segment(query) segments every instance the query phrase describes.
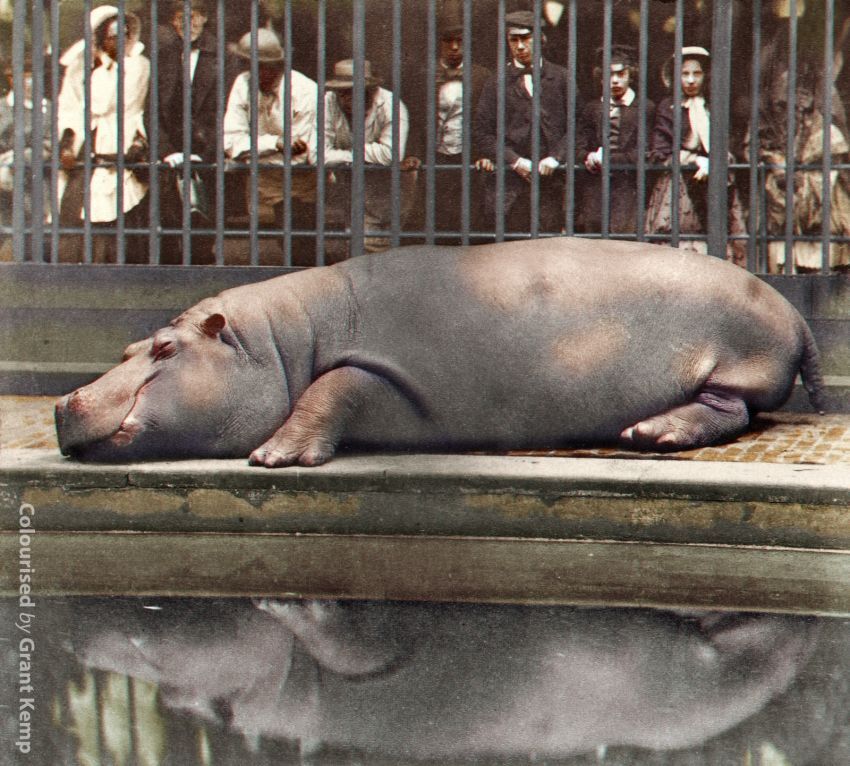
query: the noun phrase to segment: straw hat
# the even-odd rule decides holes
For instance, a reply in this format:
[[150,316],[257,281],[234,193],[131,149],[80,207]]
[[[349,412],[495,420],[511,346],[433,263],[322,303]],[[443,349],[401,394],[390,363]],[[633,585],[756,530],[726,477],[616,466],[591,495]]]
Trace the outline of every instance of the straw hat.
[[[700,46],[686,46],[682,48],[681,55],[682,61],[689,59],[697,59],[701,61],[703,68],[707,73],[710,67],[710,54],[708,50]],[[672,86],[675,55],[674,53],[665,63],[662,69],[662,79],[667,89]]]
[[[277,63],[284,61],[284,51],[279,38],[274,31],[260,27],[257,31],[257,45],[256,58],[259,63]],[[230,51],[240,57],[248,60],[252,60],[251,41],[251,32],[246,32],[237,43],[229,46]]]
[[[345,59],[335,63],[334,68],[333,77],[326,81],[326,87],[329,89],[348,89],[353,87],[354,81],[354,63],[352,59]],[[382,80],[372,75],[370,61],[364,60],[364,75],[365,85],[368,87],[381,84]]]

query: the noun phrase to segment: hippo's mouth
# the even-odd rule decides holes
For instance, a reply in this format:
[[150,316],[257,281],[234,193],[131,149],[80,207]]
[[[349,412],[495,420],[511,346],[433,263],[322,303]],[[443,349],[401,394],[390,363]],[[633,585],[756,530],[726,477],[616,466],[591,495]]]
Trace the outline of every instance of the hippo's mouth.
[[132,429],[127,427],[126,417],[117,430],[108,436],[95,440],[67,445],[60,450],[63,455],[75,460],[100,462],[107,461],[118,461],[126,458],[126,449],[131,446],[141,429],[136,423]]
[[61,452],[66,457],[83,462],[91,461],[96,462],[117,462],[127,458],[126,450],[132,443],[140,429],[133,433],[125,429],[123,422],[118,430],[111,435],[95,441],[80,443],[65,447]]
[[92,439],[86,438],[82,422],[69,422],[70,407],[66,398],[64,406],[57,405],[55,416],[57,432],[60,436],[60,451],[62,455],[81,461],[118,461],[127,457],[127,448],[131,447],[143,429],[142,422],[134,415],[145,389],[156,376],[152,375],[135,392],[131,405],[116,429],[105,435]]

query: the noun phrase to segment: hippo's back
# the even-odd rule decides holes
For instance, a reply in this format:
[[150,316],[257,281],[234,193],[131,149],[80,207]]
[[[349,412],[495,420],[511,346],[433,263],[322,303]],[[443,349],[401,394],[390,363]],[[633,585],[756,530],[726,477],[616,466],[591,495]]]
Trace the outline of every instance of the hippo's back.
[[467,248],[412,247],[356,259],[334,267],[349,285],[357,325],[327,367],[350,363],[378,371],[403,389],[408,389],[435,425],[435,433],[454,442],[521,444],[613,439],[627,425],[690,400],[716,371],[742,371],[727,376],[744,398],[751,387],[755,409],[777,407],[787,395],[800,363],[800,319],[795,310],[774,290],[743,270],[713,258],[648,244],[599,242],[584,239],[554,238]]

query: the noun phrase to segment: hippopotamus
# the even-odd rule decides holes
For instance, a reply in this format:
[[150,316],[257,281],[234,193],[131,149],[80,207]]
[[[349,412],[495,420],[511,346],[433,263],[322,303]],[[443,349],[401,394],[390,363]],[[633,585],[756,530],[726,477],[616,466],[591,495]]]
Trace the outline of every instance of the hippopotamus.
[[250,463],[264,466],[319,465],[332,457],[340,445],[395,450],[535,449],[581,444],[617,443],[643,450],[683,450],[730,440],[747,429],[752,413],[778,408],[787,400],[799,371],[815,408],[822,410],[822,379],[813,335],[798,312],[777,291],[744,270],[717,259],[658,245],[558,237],[460,248],[417,245],[353,259],[328,267],[312,268],[228,290],[198,303],[148,338],[127,347],[122,364],[57,402],[56,419],[60,451],[78,459],[117,461],[145,459],[250,457]]
[[[252,607],[245,601],[202,604],[167,601],[148,617],[137,604],[134,614],[98,614],[78,622],[91,632],[72,639],[75,653],[88,667],[117,672],[159,685],[161,701],[171,709],[227,725],[255,744],[259,737],[299,741],[309,755],[329,748],[353,750],[384,758],[450,760],[468,758],[562,757],[617,746],[663,750],[696,747],[753,717],[786,691],[808,664],[823,632],[820,620],[800,616],[505,605],[284,601],[262,598]],[[810,703],[822,717],[826,702],[816,697]],[[791,711],[794,718],[808,714],[800,703]]]

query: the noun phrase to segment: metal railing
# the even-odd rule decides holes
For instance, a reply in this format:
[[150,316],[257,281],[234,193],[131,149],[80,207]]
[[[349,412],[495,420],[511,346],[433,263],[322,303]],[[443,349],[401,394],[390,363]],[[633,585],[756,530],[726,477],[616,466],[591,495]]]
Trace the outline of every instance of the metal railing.
[[[113,158],[96,155],[92,131],[86,130],[75,173],[82,175],[82,213],[72,224],[61,216],[67,172],[61,168],[59,108],[27,110],[23,99],[14,99],[13,118],[17,127],[6,165],[12,177],[0,200],[7,260],[62,263],[62,243],[77,236],[82,242],[76,260],[92,263],[94,238],[109,237],[117,264],[140,260],[127,254],[130,238],[145,240],[144,263],[233,263],[234,246],[242,252],[240,263],[298,265],[295,244],[305,244],[321,266],[336,243],[338,257],[357,256],[377,240],[380,246],[419,242],[464,244],[548,235],[540,228],[540,205],[553,187],[541,184],[542,89],[546,87],[539,67],[532,68],[528,226],[522,231],[506,231],[505,215],[483,218],[478,144],[473,130],[472,67],[462,69],[463,150],[452,162],[438,162],[440,22],[452,13],[463,32],[463,59],[487,65],[501,84],[509,75],[505,14],[519,6],[534,10],[533,44],[566,68],[568,77],[566,150],[556,174],[563,220],[559,233],[668,242],[679,247],[702,240],[711,254],[724,255],[730,242],[746,248],[745,266],[753,271],[797,271],[795,251],[807,244],[821,247],[817,271],[830,274],[834,249],[850,247],[850,172],[847,127],[835,116],[844,109],[835,86],[849,24],[837,16],[835,0],[807,4],[789,0],[787,18],[776,19],[771,3],[716,0],[711,4],[677,0],[662,4],[639,0],[629,4],[629,28],[615,0],[562,0],[562,14],[555,20],[542,0],[447,0],[413,4],[404,0],[348,0],[344,3],[276,3],[277,15],[267,20],[258,4],[209,0],[206,30],[215,42],[214,101],[215,145],[199,163],[185,163],[174,171],[162,161],[160,126],[166,121],[180,121],[183,156],[193,155],[193,88],[183,88],[180,114],[163,114],[161,63],[173,6],[162,0],[116,2],[119,27],[134,13],[140,18],[151,70],[145,118],[148,158],[128,158],[123,126],[127,91],[125,38],[118,38],[116,105],[117,149]],[[290,114],[294,72],[301,71],[317,83],[315,163],[297,164],[292,154],[292,122],[283,119],[281,164],[268,163],[253,140],[246,162],[226,155],[222,128],[231,84],[229,47],[242,33],[250,34],[252,55],[243,63],[251,82],[251,128],[256,136],[259,100],[258,32],[269,24],[279,33],[283,49],[283,114]],[[661,94],[657,64],[695,41],[711,49],[710,158],[705,231],[682,232],[679,191],[690,170],[674,151],[668,165],[652,164],[647,158],[653,131],[648,97]],[[611,116],[602,108],[601,222],[594,230],[580,230],[576,222],[588,173],[574,151],[582,102],[611,99],[609,79],[586,77],[601,47],[601,72],[610,69],[612,44],[622,41],[624,28],[637,51],[638,151],[636,163],[624,166],[611,160]],[[91,64],[97,45],[88,19],[96,3],[83,0],[76,12],[54,1],[14,5],[10,44],[13,93],[25,93],[25,71],[32,71],[31,103],[59,105],[67,39],[82,39],[84,59]],[[352,159],[349,167],[330,166],[325,157],[326,81],[340,51],[354,58],[354,82],[363,83],[367,58],[383,73],[392,97],[392,161],[377,167],[366,163],[364,122],[369,110],[364,87],[354,88],[351,123]],[[784,63],[786,113],[784,158],[779,162],[769,156],[761,140],[768,84],[764,73],[768,29],[788,42],[775,48]],[[141,174],[147,187],[143,220],[124,211],[124,184],[117,183],[115,220],[100,224],[92,221],[92,178],[102,167]],[[497,87],[494,210],[504,211],[507,198],[505,148],[511,141],[505,87]],[[617,233],[611,228],[612,178],[626,171],[634,177],[638,203],[633,232]],[[670,231],[652,232],[646,227],[646,206],[655,181],[668,172],[672,179]],[[282,206],[271,226],[261,220],[258,180],[270,168],[281,172]],[[306,174],[316,177],[312,227],[293,219],[293,186]],[[440,180],[460,175],[460,227],[448,226],[439,213]],[[811,29],[820,29],[822,64],[813,90],[798,75],[801,46],[811,45]],[[807,177],[809,190],[819,185],[820,223],[806,228],[798,223],[799,185]],[[388,209],[378,226],[366,216],[370,177],[383,177]],[[813,162],[800,156],[800,120],[820,121],[821,151]],[[730,177],[740,185],[747,231],[729,233]],[[192,79],[190,32],[191,0],[183,0],[182,80]],[[198,171],[213,203],[202,222],[193,214],[192,186]],[[681,88],[672,88],[675,146],[688,131]],[[92,67],[82,67],[83,124],[92,125]],[[328,199],[337,188],[347,188],[346,216],[341,222],[328,214]],[[400,128],[402,105],[411,110],[411,138],[405,148]],[[784,184],[784,199],[767,193],[780,175],[796,181]],[[175,220],[167,221],[167,206],[174,212],[174,183],[183,188]],[[735,158],[729,152],[743,131],[751,138]],[[673,55],[672,82],[680,82],[683,58]],[[767,205],[795,212],[777,224]],[[422,163],[410,171],[404,158],[415,150]],[[300,46],[303,36],[315,39],[315,56]],[[745,95],[748,108],[734,110]],[[330,186],[347,177],[347,187]]]

